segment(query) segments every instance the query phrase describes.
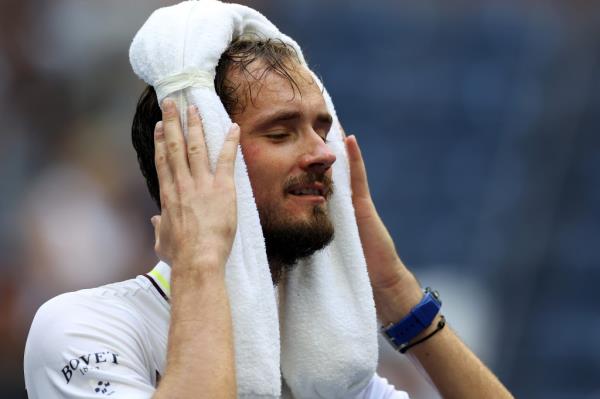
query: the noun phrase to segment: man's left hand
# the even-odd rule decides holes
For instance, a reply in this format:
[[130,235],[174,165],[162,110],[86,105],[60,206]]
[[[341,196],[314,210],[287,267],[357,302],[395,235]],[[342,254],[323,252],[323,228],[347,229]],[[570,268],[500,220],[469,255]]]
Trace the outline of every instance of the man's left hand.
[[401,313],[409,311],[422,297],[420,286],[410,271],[405,267],[397,253],[393,240],[378,214],[369,191],[366,170],[359,146],[355,137],[352,135],[345,138],[351,176],[352,200],[361,240],[378,313],[384,324],[397,321],[403,316]]

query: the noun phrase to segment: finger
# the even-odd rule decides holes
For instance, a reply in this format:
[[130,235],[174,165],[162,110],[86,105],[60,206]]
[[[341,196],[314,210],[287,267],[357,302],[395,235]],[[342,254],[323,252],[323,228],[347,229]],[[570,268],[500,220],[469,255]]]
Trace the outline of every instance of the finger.
[[181,125],[178,111],[174,100],[167,98],[162,102],[162,110],[163,126],[167,153],[167,158],[174,178],[189,176],[189,168],[187,160],[187,155],[185,150],[186,146]]
[[225,140],[218,159],[215,175],[216,179],[221,179],[225,176],[233,177],[234,166],[240,135],[240,127],[234,122]]
[[355,136],[350,134],[345,140],[351,177],[351,184],[353,196],[363,197],[366,198],[370,196],[368,185],[366,170],[360,149]]
[[202,121],[196,107],[191,105],[188,109],[188,131],[187,150],[190,169],[192,176],[197,177],[209,170],[208,168],[207,151],[204,136]]
[[167,151],[164,133],[163,121],[159,121],[155,127],[154,136],[155,158],[155,166],[161,191],[172,183],[173,179],[170,167],[167,158]]

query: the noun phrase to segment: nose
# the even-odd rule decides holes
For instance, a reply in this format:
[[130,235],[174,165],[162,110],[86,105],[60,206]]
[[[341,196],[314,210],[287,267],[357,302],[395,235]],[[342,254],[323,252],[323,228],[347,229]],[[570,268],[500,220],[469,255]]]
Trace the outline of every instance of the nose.
[[329,147],[316,132],[312,132],[308,140],[306,151],[302,156],[300,160],[300,166],[304,171],[319,174],[323,174],[328,171],[336,160],[336,156]]

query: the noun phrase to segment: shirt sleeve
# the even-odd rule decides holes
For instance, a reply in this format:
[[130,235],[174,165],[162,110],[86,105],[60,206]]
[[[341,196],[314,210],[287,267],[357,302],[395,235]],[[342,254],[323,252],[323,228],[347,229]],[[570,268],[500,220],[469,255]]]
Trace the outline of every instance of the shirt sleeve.
[[77,292],[62,295],[49,301],[39,309],[32,323],[26,345],[24,359],[24,368],[26,388],[30,399],[75,399],[108,397],[112,398],[143,399],[151,398],[155,389],[155,377],[153,368],[149,366],[149,357],[140,343],[143,339],[143,329],[141,323],[133,313],[114,299],[90,296]]
[[408,393],[401,391],[397,391],[394,386],[388,383],[387,379],[381,377],[376,373],[366,387],[356,399],[409,399]]

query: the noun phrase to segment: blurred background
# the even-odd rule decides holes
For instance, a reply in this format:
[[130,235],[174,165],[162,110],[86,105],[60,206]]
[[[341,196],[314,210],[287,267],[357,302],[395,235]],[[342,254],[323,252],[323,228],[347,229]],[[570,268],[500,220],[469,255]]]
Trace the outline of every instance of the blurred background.
[[[404,260],[424,284],[438,288],[444,300],[444,311],[452,326],[518,398],[600,398],[600,267],[600,134],[600,1],[431,0],[409,1],[375,0],[263,0],[242,2],[258,9],[301,44],[312,68],[323,77],[347,132],[356,134],[364,151],[374,198]],[[127,56],[131,38],[153,10],[174,1],[92,0],[3,1],[0,16],[0,185],[0,312],[0,397],[25,398],[22,367],[24,342],[35,311],[43,302],[60,293],[126,279],[149,270],[155,264],[149,218],[155,213],[130,143],[130,126],[137,98],[144,86],[131,71]],[[381,343],[380,373],[416,399],[437,397],[409,362]]]

